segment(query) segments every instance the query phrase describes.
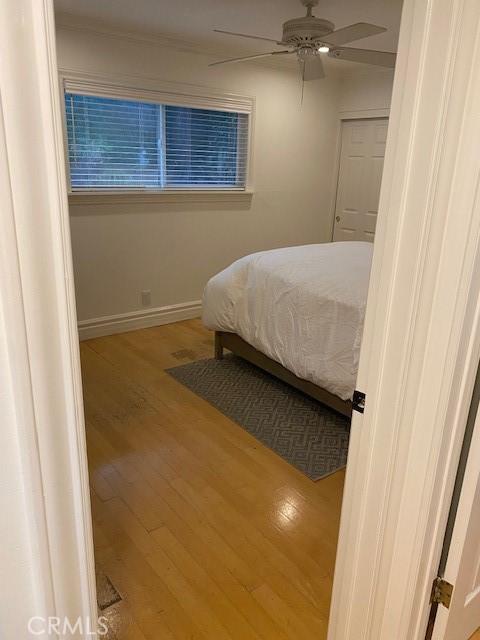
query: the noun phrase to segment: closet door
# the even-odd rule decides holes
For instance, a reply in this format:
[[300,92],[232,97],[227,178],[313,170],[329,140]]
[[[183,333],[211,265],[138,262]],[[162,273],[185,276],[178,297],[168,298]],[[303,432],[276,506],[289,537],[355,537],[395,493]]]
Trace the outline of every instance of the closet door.
[[352,120],[342,122],[342,134],[340,166],[337,189],[337,194],[333,240],[337,241],[350,240],[373,241],[374,237],[383,169],[388,123],[388,119],[378,119]]

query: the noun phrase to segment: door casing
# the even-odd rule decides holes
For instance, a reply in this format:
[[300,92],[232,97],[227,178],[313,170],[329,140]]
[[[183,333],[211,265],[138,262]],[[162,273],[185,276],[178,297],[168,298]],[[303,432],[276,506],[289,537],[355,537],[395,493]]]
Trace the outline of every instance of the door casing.
[[432,582],[436,575],[479,355],[480,343],[480,200],[479,196],[480,92],[479,3],[475,0],[405,0],[393,94],[372,271],[357,385],[367,395],[364,415],[355,414],[353,418],[329,629],[329,640],[424,640],[427,623]]

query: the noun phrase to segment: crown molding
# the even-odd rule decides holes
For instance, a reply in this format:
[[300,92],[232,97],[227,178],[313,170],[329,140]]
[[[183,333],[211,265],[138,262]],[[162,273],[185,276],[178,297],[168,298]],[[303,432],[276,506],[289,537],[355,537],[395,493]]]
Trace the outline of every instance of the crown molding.
[[[66,31],[85,33],[122,41],[126,40],[135,43],[140,43],[184,53],[193,53],[216,59],[226,58],[244,55],[248,55],[247,51],[234,47],[219,47],[196,40],[189,40],[158,32],[153,33],[139,30],[128,30],[125,26],[103,21],[99,21],[81,17],[65,12],[57,12],[55,16],[56,28]],[[288,56],[283,58],[279,57],[265,58],[244,62],[246,64],[289,72],[294,72],[298,70],[296,60]],[[327,69],[329,78],[334,80],[345,76],[345,70],[342,65],[330,64],[330,60],[326,59],[324,63]]]
[[[185,53],[192,53],[214,58],[241,56],[242,54],[249,55],[245,51],[234,47],[219,47],[208,45],[204,42],[192,40],[188,40],[162,33],[153,33],[144,31],[127,29],[123,26],[107,22],[88,19],[64,12],[57,12],[55,18],[57,29],[86,33],[123,41],[127,40],[137,43],[141,43]],[[271,60],[262,59],[249,61],[248,64],[290,71],[297,68],[295,62],[287,58],[282,59],[276,58]]]
[[198,41],[192,41],[162,33],[155,33],[144,31],[127,29],[123,26],[114,23],[94,20],[77,16],[73,14],[59,11],[56,15],[56,26],[61,29],[80,32],[87,32],[95,34],[123,40],[131,40],[137,42],[143,42],[157,46],[188,52],[192,52],[210,56],[222,55],[226,53],[232,53],[229,49],[205,46],[205,44]]

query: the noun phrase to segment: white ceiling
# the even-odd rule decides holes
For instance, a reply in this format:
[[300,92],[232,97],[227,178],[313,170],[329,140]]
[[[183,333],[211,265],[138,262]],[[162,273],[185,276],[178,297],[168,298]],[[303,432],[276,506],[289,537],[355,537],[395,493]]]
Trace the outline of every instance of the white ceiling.
[[[217,28],[274,38],[281,37],[281,26],[284,21],[306,14],[299,0],[105,0],[55,0],[56,11],[85,20],[106,23],[124,29],[168,36],[219,50],[223,50],[248,54],[276,49],[276,45],[213,33],[212,29]],[[359,21],[370,22],[387,27],[387,32],[351,44],[360,47],[396,51],[402,4],[402,0],[321,0],[314,11],[314,15],[333,21],[337,28]]]

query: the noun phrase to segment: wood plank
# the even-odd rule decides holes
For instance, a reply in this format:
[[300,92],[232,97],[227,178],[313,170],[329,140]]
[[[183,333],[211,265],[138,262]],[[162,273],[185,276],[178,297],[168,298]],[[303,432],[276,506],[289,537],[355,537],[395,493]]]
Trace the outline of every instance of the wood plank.
[[111,638],[218,640],[296,640],[301,637],[323,640],[326,632],[344,478],[343,471],[314,483],[236,424],[169,376],[164,369],[213,354],[213,337],[197,319],[83,342],[81,349],[96,559],[123,599],[108,610]]

